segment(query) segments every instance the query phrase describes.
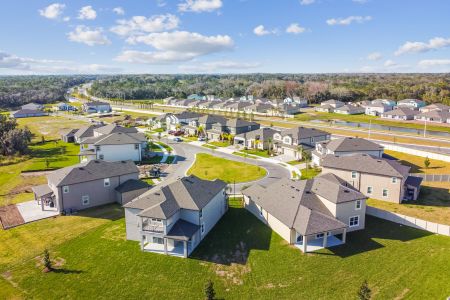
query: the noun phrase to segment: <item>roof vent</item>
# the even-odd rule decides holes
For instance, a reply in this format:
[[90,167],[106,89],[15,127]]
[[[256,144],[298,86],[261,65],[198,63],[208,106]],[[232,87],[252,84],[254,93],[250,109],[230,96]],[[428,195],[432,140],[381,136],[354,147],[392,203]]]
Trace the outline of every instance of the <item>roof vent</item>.
[[348,190],[344,190],[344,193],[350,193],[350,191]]
[[160,193],[158,192],[153,193],[158,196],[160,196]]
[[305,191],[306,194],[311,194],[311,191]]
[[82,167],[80,167],[79,170],[84,170],[84,168]]

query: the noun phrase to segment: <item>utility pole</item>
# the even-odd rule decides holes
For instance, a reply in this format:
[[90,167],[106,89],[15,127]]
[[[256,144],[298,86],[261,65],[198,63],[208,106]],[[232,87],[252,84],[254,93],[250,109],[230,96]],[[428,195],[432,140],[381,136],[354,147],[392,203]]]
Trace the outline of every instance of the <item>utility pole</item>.
[[427,120],[425,117],[424,131],[424,137],[426,137],[427,124]]
[[370,120],[369,123],[369,129],[368,138],[370,141],[371,131],[371,126],[372,120]]

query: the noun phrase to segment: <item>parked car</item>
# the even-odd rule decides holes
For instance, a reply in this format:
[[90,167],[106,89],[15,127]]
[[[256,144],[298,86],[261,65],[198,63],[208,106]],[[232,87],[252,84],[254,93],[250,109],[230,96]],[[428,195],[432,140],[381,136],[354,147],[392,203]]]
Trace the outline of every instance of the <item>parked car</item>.
[[182,142],[183,140],[183,139],[179,137],[175,137],[174,136],[173,141],[178,142]]
[[206,141],[206,138],[204,137],[198,137],[198,141]]
[[177,131],[172,134],[175,136],[179,136],[184,135],[184,131]]
[[168,133],[170,135],[172,135],[176,132],[173,130],[169,130]]

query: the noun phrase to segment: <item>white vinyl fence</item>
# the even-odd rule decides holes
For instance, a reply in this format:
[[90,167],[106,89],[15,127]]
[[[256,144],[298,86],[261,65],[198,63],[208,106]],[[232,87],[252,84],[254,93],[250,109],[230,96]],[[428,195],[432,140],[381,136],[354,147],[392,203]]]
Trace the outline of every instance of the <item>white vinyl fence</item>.
[[389,150],[413,155],[423,157],[427,157],[431,159],[439,160],[447,162],[450,162],[450,157],[449,155],[441,154],[430,152],[420,150],[412,149],[406,147],[395,145],[389,144],[385,144],[381,143],[385,150]]
[[418,173],[414,173],[410,175],[423,178],[423,181],[434,182],[450,182],[450,174],[430,174]]
[[440,235],[450,236],[450,226],[427,221],[387,211],[373,207],[367,206],[366,211],[367,214],[373,216],[393,222],[407,226],[428,231],[433,233],[442,234]]

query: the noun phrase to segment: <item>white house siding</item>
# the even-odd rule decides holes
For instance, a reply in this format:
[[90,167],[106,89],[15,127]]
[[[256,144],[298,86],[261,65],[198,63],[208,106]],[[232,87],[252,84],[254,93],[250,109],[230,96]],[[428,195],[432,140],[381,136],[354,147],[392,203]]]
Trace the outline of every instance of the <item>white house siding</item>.
[[204,223],[204,233],[202,234],[202,238],[208,234],[209,232],[221,218],[225,212],[225,207],[226,201],[225,194],[225,190],[222,190],[203,208],[201,222]]
[[101,145],[100,150],[96,151],[97,159],[100,159],[100,155],[104,155],[103,160],[108,161],[120,161],[124,160],[141,161],[141,149],[142,145],[140,143],[136,143],[139,145],[139,149],[135,149],[135,144],[115,145]]
[[124,208],[125,212],[126,232],[126,236],[127,240],[140,241],[141,241],[140,228],[140,217],[136,215],[142,211],[140,209],[130,208]]

